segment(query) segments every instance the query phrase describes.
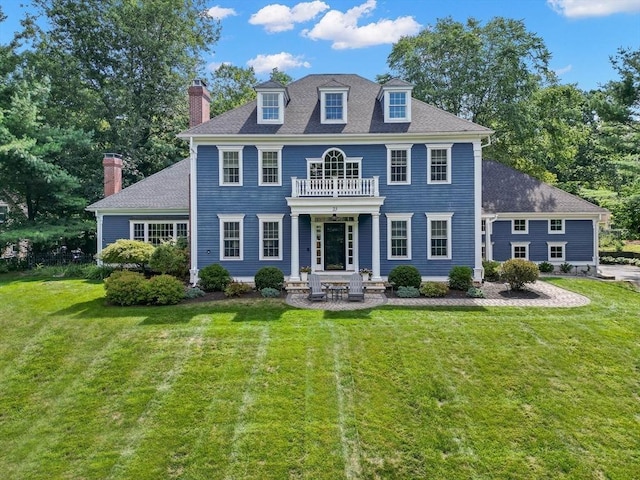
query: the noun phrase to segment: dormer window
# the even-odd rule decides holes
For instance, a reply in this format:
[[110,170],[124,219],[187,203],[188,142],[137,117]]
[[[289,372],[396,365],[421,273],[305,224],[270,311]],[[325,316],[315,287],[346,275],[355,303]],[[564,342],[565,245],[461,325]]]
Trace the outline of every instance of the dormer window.
[[286,103],[289,99],[286,89],[282,84],[274,81],[268,81],[256,87],[257,97],[257,124],[284,124],[284,110]]
[[411,94],[413,86],[407,82],[399,79],[393,79],[382,86],[378,99],[383,103],[384,117],[385,123],[405,123],[411,121]]
[[349,87],[334,80],[320,87],[319,91],[321,107],[321,123],[326,124],[330,124],[334,123],[341,124],[347,123],[347,111]]

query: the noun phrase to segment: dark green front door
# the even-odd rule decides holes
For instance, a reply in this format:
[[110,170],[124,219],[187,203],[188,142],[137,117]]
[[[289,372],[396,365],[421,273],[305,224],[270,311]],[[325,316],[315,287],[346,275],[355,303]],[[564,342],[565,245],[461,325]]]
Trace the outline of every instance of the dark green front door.
[[346,258],[345,255],[345,223],[324,223],[324,270],[344,270]]

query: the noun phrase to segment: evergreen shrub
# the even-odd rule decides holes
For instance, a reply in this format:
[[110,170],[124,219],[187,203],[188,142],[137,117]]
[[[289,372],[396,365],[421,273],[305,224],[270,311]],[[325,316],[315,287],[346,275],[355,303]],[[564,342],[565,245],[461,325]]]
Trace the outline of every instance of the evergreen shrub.
[[537,265],[533,262],[523,259],[511,259],[504,262],[501,267],[501,278],[509,284],[512,290],[523,290],[526,283],[533,283],[539,278],[539,270]]
[[473,271],[471,267],[465,266],[455,266],[450,269],[448,280],[449,278],[449,288],[457,290],[466,291],[473,286]]
[[419,292],[418,288],[417,288],[413,286],[399,286],[396,292],[396,295],[400,298],[416,298],[420,296],[420,292]]
[[401,265],[392,269],[388,276],[388,281],[393,284],[395,288],[399,289],[399,287],[413,287],[417,290],[421,286],[422,280],[420,273],[417,268],[411,265]]
[[148,303],[149,297],[149,287],[148,282],[141,273],[124,270],[119,270],[112,273],[105,281],[106,298],[109,303],[124,306],[144,304]]
[[228,284],[231,283],[231,277],[229,273],[225,268],[218,264],[211,264],[201,269],[199,273],[199,285],[205,292],[220,291],[224,291]]
[[254,278],[255,286],[257,290],[261,290],[265,288],[280,289],[284,281],[284,274],[279,268],[271,266],[267,266],[260,269],[256,274]]
[[179,303],[184,297],[184,283],[172,275],[163,274],[161,275],[152,277],[148,282],[148,302],[157,305],[174,305]]
[[433,298],[444,297],[448,294],[449,290],[448,284],[441,282],[425,282],[419,289],[420,293],[426,297]]

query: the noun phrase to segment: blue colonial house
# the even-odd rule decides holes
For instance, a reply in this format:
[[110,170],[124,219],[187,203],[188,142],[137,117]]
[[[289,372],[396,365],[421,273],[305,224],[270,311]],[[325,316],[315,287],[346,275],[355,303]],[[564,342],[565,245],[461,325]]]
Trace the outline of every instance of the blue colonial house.
[[190,145],[190,157],[121,191],[121,160],[115,155],[105,155],[105,198],[87,208],[96,214],[98,225],[98,251],[119,238],[138,239],[155,243],[185,235],[190,239],[192,280],[196,281],[199,269],[214,262],[222,265],[238,280],[250,281],[261,266],[277,266],[292,281],[299,280],[300,267],[307,266],[319,274],[336,274],[371,269],[374,282],[383,280],[396,265],[417,266],[424,279],[443,280],[454,265],[472,266],[476,280],[482,279],[482,259],[519,257],[556,263],[596,265],[598,225],[607,211],[500,164],[482,159],[482,149],[494,132],[412,98],[412,85],[397,79],[381,85],[352,74],[309,75],[286,86],[270,81],[257,86],[257,100],[209,120],[209,95],[204,84],[197,81],[190,87],[191,128],[179,135]]

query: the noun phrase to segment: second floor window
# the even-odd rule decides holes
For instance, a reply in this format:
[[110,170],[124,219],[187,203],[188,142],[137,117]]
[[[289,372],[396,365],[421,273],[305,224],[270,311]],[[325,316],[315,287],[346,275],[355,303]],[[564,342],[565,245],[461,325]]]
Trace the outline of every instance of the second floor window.
[[227,186],[242,186],[243,182],[242,175],[242,162],[242,147],[219,147],[220,179],[220,185]]
[[515,234],[524,234],[528,233],[528,223],[526,219],[514,219],[512,222],[512,233]]
[[400,146],[398,145],[387,145],[387,184],[407,184],[411,183],[410,174],[411,146],[407,145]]
[[258,146],[259,166],[258,177],[259,185],[262,186],[278,186],[282,184],[281,177],[281,164],[282,146]]
[[451,151],[452,145],[449,144],[445,145],[427,145],[428,176],[427,183],[432,184],[449,184],[452,182],[451,177]]

